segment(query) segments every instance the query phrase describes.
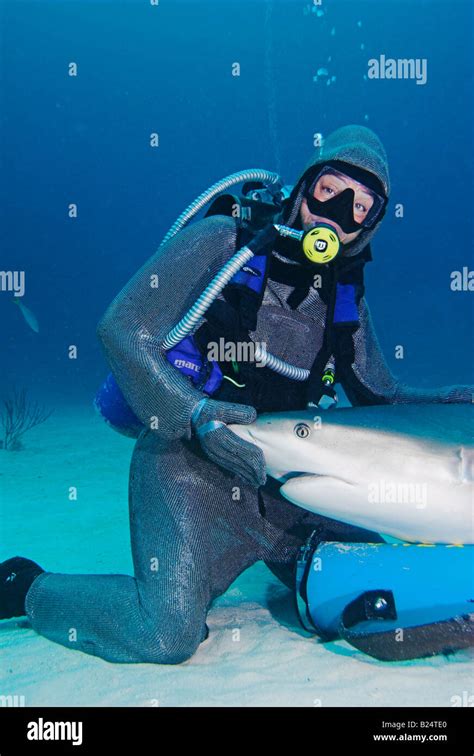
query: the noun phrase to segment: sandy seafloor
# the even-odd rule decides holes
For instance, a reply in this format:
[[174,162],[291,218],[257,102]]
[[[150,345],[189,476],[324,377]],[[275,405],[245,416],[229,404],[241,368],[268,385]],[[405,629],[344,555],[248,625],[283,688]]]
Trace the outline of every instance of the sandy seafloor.
[[[0,622],[0,695],[24,696],[25,706],[343,706],[453,706],[452,697],[472,695],[474,686],[474,655],[469,651],[403,663],[382,663],[362,654],[343,641],[322,644],[302,630],[295,615],[290,591],[260,562],[243,573],[211,607],[207,621],[211,633],[192,658],[181,665],[117,664],[57,644],[35,633],[26,617]],[[48,422],[25,435],[25,450],[17,452],[0,451],[0,561],[17,554],[36,560],[45,570],[67,573],[133,573],[129,538],[127,491],[129,462],[134,442],[110,430],[88,405],[58,408]],[[78,488],[77,502],[67,498],[70,485]],[[240,629],[240,641],[234,640],[236,627]]]

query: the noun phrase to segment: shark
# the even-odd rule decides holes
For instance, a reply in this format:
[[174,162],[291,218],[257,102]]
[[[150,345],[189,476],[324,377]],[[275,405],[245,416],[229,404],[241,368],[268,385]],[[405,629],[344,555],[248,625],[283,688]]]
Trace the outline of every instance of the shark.
[[280,493],[293,504],[327,517],[371,530],[400,541],[417,543],[462,545],[474,543],[474,481],[474,404],[401,404],[305,410],[294,412],[261,414],[252,425],[230,424],[229,428],[241,438],[258,446],[264,454],[268,475],[281,482]]

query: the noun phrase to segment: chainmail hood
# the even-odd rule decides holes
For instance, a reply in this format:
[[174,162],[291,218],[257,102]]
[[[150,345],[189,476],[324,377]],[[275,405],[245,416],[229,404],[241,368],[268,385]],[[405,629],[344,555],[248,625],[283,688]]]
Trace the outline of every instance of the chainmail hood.
[[[283,216],[283,222],[289,225],[299,225],[299,213],[304,194],[309,185],[310,178],[318,167],[323,167],[326,162],[336,160],[341,161],[373,173],[382,185],[388,199],[390,192],[390,184],[387,155],[383,146],[377,135],[367,127],[356,125],[348,125],[338,129],[327,136],[324,141],[323,146],[317,149],[299,177],[293,189],[286,209]],[[372,229],[364,229],[352,243],[344,246],[344,255],[353,257],[361,252],[373,238],[380,224],[380,220]]]

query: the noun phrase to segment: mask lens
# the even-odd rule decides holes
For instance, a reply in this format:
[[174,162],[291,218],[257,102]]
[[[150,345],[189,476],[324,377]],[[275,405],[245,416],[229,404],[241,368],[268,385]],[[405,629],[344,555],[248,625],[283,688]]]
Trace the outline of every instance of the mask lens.
[[376,194],[371,190],[369,190],[371,195],[373,199],[373,203],[371,207],[368,211],[365,217],[361,223],[365,227],[372,227],[376,221],[379,217],[385,205],[385,201],[384,198]]
[[[380,195],[370,188],[365,187],[370,196],[373,201],[370,207],[364,216],[364,211],[361,207],[360,213],[355,212],[357,217],[352,218],[364,228],[371,228],[379,218],[385,208],[386,202],[386,198]],[[324,166],[315,178],[306,194],[309,208],[311,213],[311,208],[312,202],[318,181],[326,175],[331,175],[352,181],[352,178],[348,175],[336,170],[330,166]],[[358,197],[357,202],[364,206],[366,201]],[[332,198],[329,193],[326,199],[319,199],[319,202],[324,202]],[[343,191],[343,185],[340,191],[335,196]],[[312,214],[318,214],[317,212]]]

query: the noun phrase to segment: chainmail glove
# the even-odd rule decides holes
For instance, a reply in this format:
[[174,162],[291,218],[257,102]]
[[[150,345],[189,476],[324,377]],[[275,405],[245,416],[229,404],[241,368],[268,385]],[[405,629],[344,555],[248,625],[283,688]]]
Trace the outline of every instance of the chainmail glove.
[[257,487],[265,484],[266,480],[265,460],[262,450],[255,445],[240,438],[227,427],[226,423],[248,424],[254,421],[257,415],[256,410],[250,406],[218,401],[210,399],[203,399],[197,404],[192,417],[192,425],[195,430],[201,446],[209,459],[229,471],[237,474],[252,486]]

